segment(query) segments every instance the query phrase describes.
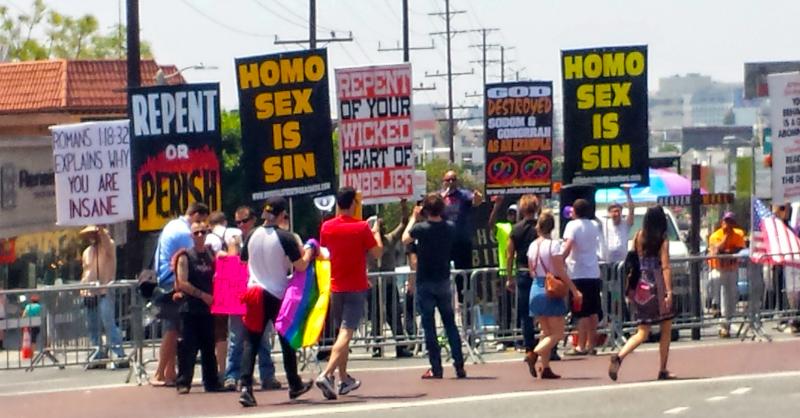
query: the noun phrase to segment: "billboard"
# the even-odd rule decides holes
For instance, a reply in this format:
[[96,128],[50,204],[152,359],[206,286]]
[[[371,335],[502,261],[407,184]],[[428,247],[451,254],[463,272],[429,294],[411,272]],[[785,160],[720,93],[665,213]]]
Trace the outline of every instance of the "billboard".
[[307,50],[235,59],[242,131],[243,162],[248,178],[248,188],[252,200],[263,200],[271,196],[286,196],[329,194],[334,189],[334,166],[326,49]]
[[505,83],[487,84],[485,88],[485,115],[486,195],[522,194],[531,193],[550,196],[551,188],[552,160],[552,130],[553,118],[552,81],[523,81]]
[[197,201],[207,204],[211,211],[221,210],[221,145],[219,83],[206,83],[144,87],[131,89],[128,101],[130,120],[132,180],[134,189],[135,217],[139,231],[153,231],[161,229],[169,220],[183,214],[190,203]]
[[769,96],[769,91],[767,77],[770,74],[792,72],[800,71],[800,61],[784,61],[782,62],[766,62],[744,63],[744,70],[745,85],[744,92],[744,98],[750,99]]
[[648,186],[648,137],[647,46],[628,46],[562,51],[561,58],[563,85],[564,145],[564,167],[563,172],[565,184],[590,184],[599,187],[613,187],[628,183]]
[[402,64],[339,69],[335,71],[338,111],[340,120],[339,131],[339,159],[341,170],[340,185],[352,187],[362,192],[364,204],[384,203],[410,197],[413,193],[414,160],[413,155],[412,93],[411,64]]
[[800,200],[800,72],[793,73],[773,74],[768,76],[771,107],[772,144],[772,204],[781,204]]
[[130,144],[129,128],[130,124],[128,120],[116,120],[60,125],[50,127],[53,138],[53,163],[55,174],[56,212],[56,224],[63,226],[80,226],[92,224],[110,224],[134,219],[131,185]]

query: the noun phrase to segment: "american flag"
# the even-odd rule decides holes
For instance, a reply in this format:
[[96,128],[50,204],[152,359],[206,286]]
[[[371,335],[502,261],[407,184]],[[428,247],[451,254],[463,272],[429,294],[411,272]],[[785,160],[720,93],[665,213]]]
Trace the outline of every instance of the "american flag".
[[800,239],[783,221],[778,218],[758,199],[753,199],[752,215],[753,214],[750,248],[750,257],[753,262],[783,265],[800,266]]

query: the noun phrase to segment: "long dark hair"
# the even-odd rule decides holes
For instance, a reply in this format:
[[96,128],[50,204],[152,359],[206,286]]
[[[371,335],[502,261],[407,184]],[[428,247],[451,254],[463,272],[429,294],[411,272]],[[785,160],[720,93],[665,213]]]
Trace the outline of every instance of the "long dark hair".
[[662,245],[666,239],[667,225],[667,218],[661,205],[648,208],[645,214],[642,225],[641,243],[644,256],[658,256]]

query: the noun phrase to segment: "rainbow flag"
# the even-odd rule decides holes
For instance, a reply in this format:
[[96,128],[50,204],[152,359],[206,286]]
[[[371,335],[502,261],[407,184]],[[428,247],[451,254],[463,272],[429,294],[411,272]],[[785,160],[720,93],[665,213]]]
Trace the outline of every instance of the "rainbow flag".
[[330,293],[330,261],[319,259],[304,272],[295,272],[289,282],[275,325],[276,330],[287,340],[294,349],[311,346],[317,343],[323,327],[327,313]]

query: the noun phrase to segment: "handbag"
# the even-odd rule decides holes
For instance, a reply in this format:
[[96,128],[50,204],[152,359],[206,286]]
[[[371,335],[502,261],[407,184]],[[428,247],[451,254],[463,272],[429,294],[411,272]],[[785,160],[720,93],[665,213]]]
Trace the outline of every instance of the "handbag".
[[[541,244],[541,240],[538,247],[537,246],[536,264],[541,266],[545,273],[545,292],[547,296],[552,299],[562,299],[566,297],[568,292],[568,287],[564,281],[550,272],[541,261],[539,254]],[[550,252],[550,256],[552,256],[552,249]]]

